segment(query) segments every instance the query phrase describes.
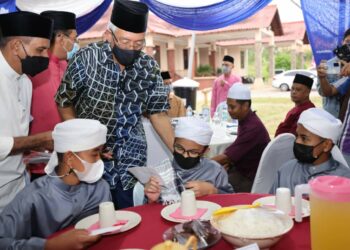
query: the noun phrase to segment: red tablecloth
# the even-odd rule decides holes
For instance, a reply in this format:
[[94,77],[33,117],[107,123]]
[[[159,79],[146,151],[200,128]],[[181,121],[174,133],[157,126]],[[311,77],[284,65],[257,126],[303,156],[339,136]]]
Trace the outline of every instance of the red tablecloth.
[[[124,209],[127,210],[136,212],[142,216],[142,221],[138,226],[126,232],[109,236],[105,236],[95,245],[89,248],[95,250],[114,250],[128,248],[134,248],[149,249],[153,246],[163,241],[162,236],[163,232],[170,227],[176,224],[168,221],[167,221],[161,217],[160,213],[163,208],[163,206],[159,204],[151,204]],[[304,219],[303,223],[295,223],[293,229],[278,242],[271,250],[307,250],[311,249],[310,244],[310,227],[309,218]],[[201,198],[204,200],[211,201],[219,204],[222,206],[226,206],[242,204],[251,204],[254,200],[266,195],[250,194],[245,194],[240,194],[211,195]],[[222,238],[218,243],[210,249],[222,250],[231,249],[233,247]]]

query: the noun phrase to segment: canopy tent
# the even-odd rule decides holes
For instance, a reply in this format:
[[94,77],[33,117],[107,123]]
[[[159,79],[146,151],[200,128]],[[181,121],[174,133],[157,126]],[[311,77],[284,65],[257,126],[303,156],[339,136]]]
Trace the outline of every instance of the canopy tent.
[[46,10],[50,10],[69,11],[74,12],[77,16],[77,29],[78,35],[86,31],[94,25],[104,13],[112,2],[112,0],[77,0],[73,1],[67,0],[6,0],[0,0],[0,14],[10,12],[16,11],[16,5],[19,10],[40,13]]
[[301,5],[307,30],[308,37],[311,45],[315,61],[318,65],[322,59],[331,59],[334,55],[332,51],[336,46],[341,44],[344,32],[350,27],[350,0],[326,1],[302,0]]
[[173,0],[139,0],[142,2],[146,3],[152,12],[162,19],[178,27],[190,30],[209,30],[221,28],[236,23],[249,17],[267,5],[272,0],[204,0],[200,1],[192,0],[183,1]]

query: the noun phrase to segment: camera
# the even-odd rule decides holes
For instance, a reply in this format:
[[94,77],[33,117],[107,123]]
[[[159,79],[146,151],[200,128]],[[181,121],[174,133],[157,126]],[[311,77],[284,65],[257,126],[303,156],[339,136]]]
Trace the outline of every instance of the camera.
[[348,62],[350,62],[350,44],[345,44],[341,46],[337,46],[333,51],[334,54],[341,60]]

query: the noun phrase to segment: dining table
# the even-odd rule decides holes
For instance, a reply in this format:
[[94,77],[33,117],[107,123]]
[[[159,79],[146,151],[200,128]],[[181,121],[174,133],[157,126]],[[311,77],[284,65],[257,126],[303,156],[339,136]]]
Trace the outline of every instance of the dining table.
[[[150,249],[155,245],[163,241],[163,233],[168,229],[177,224],[161,217],[161,211],[165,206],[159,203],[154,203],[122,209],[128,211],[132,211],[139,214],[142,218],[140,224],[133,228],[127,231],[112,235],[103,236],[100,241],[99,241],[88,249],[95,250],[145,249]],[[295,222],[293,227],[277,244],[270,248],[272,250],[307,250],[311,249],[310,232],[310,222],[308,216],[301,223]],[[197,199],[216,203],[222,206],[227,206],[247,204],[252,204],[255,200],[268,195],[264,194],[238,193],[233,194],[220,194],[208,195]],[[234,249],[234,247],[221,237],[218,243],[208,249],[219,250]]]

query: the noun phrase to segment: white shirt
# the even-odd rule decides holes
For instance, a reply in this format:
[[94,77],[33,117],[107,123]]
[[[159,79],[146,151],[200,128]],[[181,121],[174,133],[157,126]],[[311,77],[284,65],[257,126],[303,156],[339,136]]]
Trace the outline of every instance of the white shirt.
[[23,162],[23,154],[8,156],[14,144],[14,137],[27,136],[28,134],[30,119],[30,110],[32,91],[32,83],[26,75],[19,75],[7,62],[0,50],[0,212],[14,197],[25,185],[24,176],[25,166]]

